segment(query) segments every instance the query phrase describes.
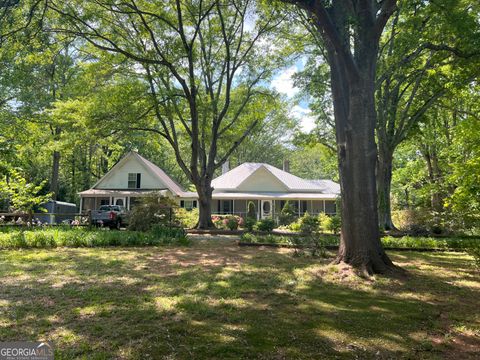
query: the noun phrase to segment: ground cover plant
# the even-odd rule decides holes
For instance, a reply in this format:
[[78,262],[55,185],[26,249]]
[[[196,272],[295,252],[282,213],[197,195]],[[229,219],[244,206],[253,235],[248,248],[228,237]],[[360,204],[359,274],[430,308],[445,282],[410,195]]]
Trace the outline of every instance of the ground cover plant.
[[[418,237],[406,236],[400,237],[385,236],[381,240],[384,247],[389,248],[431,249],[446,250],[461,250],[470,251],[474,257],[475,249],[480,248],[480,238],[458,238],[454,237],[446,238],[424,237]],[[293,235],[262,235],[249,233],[245,233],[240,238],[240,242],[262,244],[260,243],[287,245],[297,245],[300,243],[299,239],[310,237],[311,236]],[[338,236],[326,234],[316,234],[315,236],[322,240],[323,244],[327,246],[335,246],[339,245],[339,240]]]
[[111,231],[104,229],[92,229],[80,227],[76,227],[26,228],[10,228],[8,227],[0,228],[0,249],[31,248],[77,247],[129,246],[153,246],[173,244],[187,245],[189,241],[183,228],[170,228],[156,225],[149,232],[127,231]]
[[291,249],[237,247],[233,241],[195,241],[190,248],[161,247],[121,248],[73,248],[6,250],[0,252],[0,275],[2,279],[0,322],[0,336],[1,340],[27,339],[31,338],[54,341],[56,348],[55,359],[136,359],[159,358],[186,359],[198,358],[221,359],[475,359],[480,349],[480,315],[478,311],[478,298],[480,294],[480,279],[470,256],[464,253],[448,253],[388,252],[394,261],[408,271],[408,276],[399,278],[379,277],[370,280],[361,279],[342,265],[331,265],[334,254],[329,252],[326,258],[301,256],[295,258]]

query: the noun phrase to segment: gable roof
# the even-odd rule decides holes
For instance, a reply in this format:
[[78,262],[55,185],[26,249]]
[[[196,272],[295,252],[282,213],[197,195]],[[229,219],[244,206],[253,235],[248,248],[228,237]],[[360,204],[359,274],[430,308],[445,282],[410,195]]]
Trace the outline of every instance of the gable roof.
[[236,190],[245,181],[256,172],[260,169],[264,169],[268,171],[290,191],[299,191],[314,192],[334,194],[339,193],[339,185],[329,180],[306,180],[287,172],[265,163],[244,163],[227,172],[216,178],[212,182],[213,189],[230,190]]
[[92,189],[96,189],[103,181],[109,177],[128,160],[133,157],[135,159],[151,174],[155,177],[162,183],[166,185],[168,189],[174,194],[180,196],[184,193],[184,191],[179,184],[178,184],[171,178],[160,168],[134,151],[131,151],[120,160],[101,178],[92,186]]

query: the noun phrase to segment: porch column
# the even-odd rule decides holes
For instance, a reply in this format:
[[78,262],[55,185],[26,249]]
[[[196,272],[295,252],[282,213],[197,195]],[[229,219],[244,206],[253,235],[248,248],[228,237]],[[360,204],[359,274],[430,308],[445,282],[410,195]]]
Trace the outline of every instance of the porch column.
[[324,199],[323,201],[323,211],[325,215],[326,213],[326,204]]
[[81,215],[83,208],[82,210],[83,204],[83,198],[81,195],[80,200],[80,207],[79,212]]
[[301,202],[302,201],[298,200],[298,214],[300,218],[301,216]]
[[235,201],[233,198],[232,203],[232,215],[235,215]]

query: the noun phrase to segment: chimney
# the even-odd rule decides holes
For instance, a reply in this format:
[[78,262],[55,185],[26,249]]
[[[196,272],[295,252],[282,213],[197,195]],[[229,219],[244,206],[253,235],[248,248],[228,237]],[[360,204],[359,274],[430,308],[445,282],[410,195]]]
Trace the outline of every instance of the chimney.
[[283,171],[288,172],[290,172],[290,167],[289,160],[285,159],[283,162]]
[[229,160],[227,160],[222,166],[222,175],[228,172],[229,170]]

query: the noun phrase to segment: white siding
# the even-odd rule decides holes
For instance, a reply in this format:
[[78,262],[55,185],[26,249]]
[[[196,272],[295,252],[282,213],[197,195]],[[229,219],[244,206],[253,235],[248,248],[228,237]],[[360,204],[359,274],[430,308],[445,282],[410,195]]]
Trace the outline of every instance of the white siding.
[[238,186],[237,191],[245,191],[268,192],[284,192],[288,191],[287,187],[276,177],[269,171],[263,167],[260,167],[242,183]]
[[119,166],[114,168],[96,187],[98,189],[128,189],[128,173],[141,173],[140,189],[164,189],[168,187],[157,178],[147,171],[146,167],[139,162],[135,157],[130,157]]

